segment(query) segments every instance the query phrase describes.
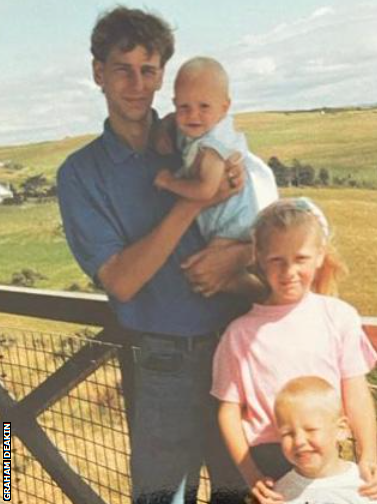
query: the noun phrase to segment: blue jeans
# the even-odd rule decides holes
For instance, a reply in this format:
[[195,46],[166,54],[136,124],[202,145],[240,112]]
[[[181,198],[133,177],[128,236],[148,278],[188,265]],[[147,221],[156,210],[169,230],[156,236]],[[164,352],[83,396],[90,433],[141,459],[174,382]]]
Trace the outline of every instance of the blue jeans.
[[131,442],[131,468],[134,502],[140,504],[164,503],[171,504],[196,503],[200,469],[204,462],[210,472],[212,504],[241,502],[244,493],[244,485],[223,444],[217,424],[217,401],[210,396],[212,360],[217,341],[217,336],[198,339],[173,338],[139,333],[124,349],[121,357],[123,382]]

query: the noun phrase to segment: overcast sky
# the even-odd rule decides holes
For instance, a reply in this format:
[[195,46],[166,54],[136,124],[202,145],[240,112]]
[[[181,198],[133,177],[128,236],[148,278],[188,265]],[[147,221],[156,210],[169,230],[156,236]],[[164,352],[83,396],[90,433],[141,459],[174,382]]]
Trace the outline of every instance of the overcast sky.
[[[171,83],[178,66],[185,59],[199,54],[217,57],[231,74],[233,111],[280,110],[305,109],[324,106],[339,106],[377,103],[377,0],[146,0],[142,2],[128,1],[127,6],[146,8],[164,16],[175,28],[177,51],[167,68],[164,87],[157,98],[155,105],[162,114],[171,109]],[[0,0],[0,46],[1,66],[0,89],[0,145],[50,140],[100,131],[106,113],[103,97],[92,82],[89,43],[90,32],[97,16],[102,11],[116,5],[111,0]]]

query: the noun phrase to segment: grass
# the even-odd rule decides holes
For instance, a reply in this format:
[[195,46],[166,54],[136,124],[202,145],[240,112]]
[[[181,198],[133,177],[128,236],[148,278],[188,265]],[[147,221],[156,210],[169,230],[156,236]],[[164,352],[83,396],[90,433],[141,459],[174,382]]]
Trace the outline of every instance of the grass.
[[[42,204],[28,204],[18,207],[0,206],[0,283],[9,284],[14,273],[26,268],[33,269],[47,278],[36,281],[35,287],[67,290],[74,283],[78,284],[82,290],[90,290],[88,278],[83,274],[69,252],[62,230],[58,209],[55,201]],[[310,197],[322,207],[332,225],[335,237],[335,243],[350,269],[350,275],[342,282],[340,291],[343,298],[355,306],[363,316],[377,316],[377,292],[375,285],[374,273],[377,269],[377,221],[371,217],[377,214],[377,191],[356,189],[327,189],[303,188],[281,190],[282,195],[305,195]]]
[[77,283],[83,288],[87,287],[89,281],[76,264],[70,253],[62,230],[60,217],[57,205],[54,201],[42,204],[27,204],[20,206],[0,206],[0,283],[6,284],[10,283],[13,274],[27,268],[31,269],[38,273],[43,274],[46,278],[38,281],[35,286],[39,288],[49,288],[67,290],[72,283]]
[[[292,112],[272,112],[239,114],[236,119],[239,128],[246,132],[252,150],[267,161],[272,155],[289,165],[296,158],[302,163],[310,163],[316,168],[325,167],[334,174],[351,174],[352,178],[368,181],[377,187],[377,108],[365,109],[335,109],[324,113],[320,111]],[[88,280],[78,267],[70,254],[63,235],[58,211],[55,201],[42,204],[25,204],[18,207],[0,206],[0,283],[10,284],[13,274],[27,268],[44,275],[44,279],[37,280],[35,287],[67,290],[74,282],[83,290],[90,289]],[[281,194],[304,194],[310,196],[322,206],[334,228],[339,248],[350,268],[351,273],[341,286],[342,296],[357,307],[363,315],[377,315],[377,293],[374,287],[373,272],[377,271],[377,226],[371,217],[377,213],[377,191],[356,189],[284,189]],[[87,135],[59,141],[8,147],[0,147],[0,161],[11,160],[24,166],[21,170],[12,170],[0,166],[0,181],[10,181],[19,184],[29,176],[41,173],[54,183],[57,168],[69,153],[89,142],[94,136]]]
[[318,170],[322,168],[327,168],[333,176],[342,176],[351,175],[354,180],[364,180],[377,188],[377,108],[364,110],[352,109],[322,113],[318,111],[307,112],[253,113],[241,114],[237,116],[236,123],[241,131],[245,131],[251,149],[266,161],[272,156],[276,156],[283,162],[289,165],[296,159],[303,163],[308,163]]
[[[343,177],[349,175],[357,181],[363,180],[377,187],[377,108],[363,109],[354,109],[333,109],[325,113],[314,111],[244,113],[236,115],[236,123],[241,130],[245,132],[252,150],[266,161],[272,156],[276,156],[283,162],[289,165],[296,159],[303,163],[310,163],[317,169],[326,168],[334,175]],[[54,181],[57,167],[61,164],[68,154],[92,140],[94,135],[87,135],[79,137],[67,138],[57,141],[45,142],[16,146],[0,146],[0,162],[11,160],[24,166],[22,170],[13,170],[0,167],[0,182],[13,182],[16,186],[32,175],[44,174],[50,183]]]
[[335,245],[349,268],[349,274],[340,285],[340,293],[341,297],[356,307],[363,316],[377,316],[377,292],[375,286],[375,273],[377,269],[377,221],[371,217],[377,212],[377,191],[354,189],[285,189],[281,195],[304,195],[313,199],[324,211],[332,227]]
[[[367,181],[377,187],[377,109],[365,110],[345,110],[323,114],[316,112],[242,114],[237,117],[237,123],[242,130],[246,131],[252,150],[267,161],[271,156],[277,156],[283,163],[290,164],[295,159],[311,164],[317,169],[325,167],[334,175],[350,175],[355,179]],[[36,280],[35,287],[66,290],[75,282],[82,290],[89,289],[87,277],[80,270],[69,252],[62,230],[60,218],[56,202],[51,201],[43,204],[26,204],[18,207],[0,206],[0,284],[10,284],[13,274],[27,268],[41,274],[46,278]],[[350,274],[340,285],[341,296],[356,307],[363,316],[377,316],[377,293],[374,275],[377,270],[377,222],[373,217],[377,212],[377,191],[356,189],[284,189],[281,195],[305,195],[310,197],[322,207],[328,217],[334,231],[336,245],[349,266]],[[56,169],[68,154],[91,140],[92,135],[52,142],[12,147],[0,147],[0,161],[11,160],[24,166],[21,170],[11,170],[0,166],[0,181],[11,182],[17,185],[30,176],[42,173],[51,183],[55,181]],[[49,331],[67,334],[77,333],[81,328],[75,325],[0,314],[0,327],[31,328],[34,333]],[[85,431],[89,451],[94,449],[96,436],[104,437],[103,432],[90,432],[80,426],[77,431]],[[25,468],[25,478],[35,479],[33,467]],[[372,383],[377,384],[377,372],[370,377]],[[48,430],[50,418],[46,413],[45,426]],[[94,398],[96,404],[103,402],[102,396]],[[78,402],[75,395],[74,404]],[[76,458],[76,447],[73,451]]]
[[38,174],[43,174],[49,182],[55,182],[56,172],[58,166],[63,162],[67,155],[81,147],[93,139],[93,134],[83,136],[68,138],[58,141],[45,142],[15,146],[4,147],[0,147],[0,161],[5,162],[10,160],[23,166],[22,170],[15,170],[4,168],[0,168],[0,180],[4,182],[9,182],[18,185],[23,181],[29,177]]

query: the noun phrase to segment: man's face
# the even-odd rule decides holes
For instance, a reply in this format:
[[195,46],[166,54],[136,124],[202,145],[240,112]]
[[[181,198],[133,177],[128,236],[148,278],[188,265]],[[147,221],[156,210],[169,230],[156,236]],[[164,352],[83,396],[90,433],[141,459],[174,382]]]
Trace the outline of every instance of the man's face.
[[100,86],[106,97],[110,119],[119,123],[130,122],[141,122],[148,118],[155,92],[161,88],[163,76],[163,69],[161,65],[161,56],[157,53],[149,54],[143,46],[137,46],[132,50],[126,53],[118,47],[113,47],[104,63],[94,59],[93,68],[95,82]]

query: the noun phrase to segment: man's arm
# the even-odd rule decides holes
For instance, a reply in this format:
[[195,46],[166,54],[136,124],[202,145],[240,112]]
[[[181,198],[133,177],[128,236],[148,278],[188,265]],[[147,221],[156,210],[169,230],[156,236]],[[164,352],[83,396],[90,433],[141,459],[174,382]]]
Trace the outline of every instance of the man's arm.
[[161,189],[166,189],[182,197],[192,200],[209,200],[215,195],[219,188],[225,172],[225,162],[214,150],[207,148],[202,151],[199,155],[198,164],[199,164],[197,172],[193,177],[188,179],[175,177],[169,170],[161,170],[155,180],[155,185]]
[[199,213],[201,208],[199,204],[185,200],[179,200],[168,215],[146,236],[111,257],[98,271],[98,277],[106,291],[121,301],[125,302],[130,300],[153,276],[163,265],[174,250],[183,235],[192,223]]
[[220,185],[220,189],[214,198],[208,202],[179,200],[171,210],[152,231],[134,243],[125,243],[117,221],[107,207],[96,201],[95,190],[88,190],[90,181],[86,181],[70,160],[58,172],[58,189],[59,203],[68,242],[73,253],[84,271],[91,276],[96,275],[106,290],[121,301],[129,300],[150,280],[166,261],[177,245],[182,236],[204,207],[221,202],[235,194],[243,187],[242,166],[230,165],[232,172],[231,176],[227,173],[227,180],[232,179],[235,187],[230,187],[228,181]]

